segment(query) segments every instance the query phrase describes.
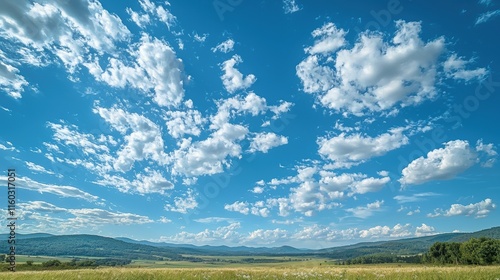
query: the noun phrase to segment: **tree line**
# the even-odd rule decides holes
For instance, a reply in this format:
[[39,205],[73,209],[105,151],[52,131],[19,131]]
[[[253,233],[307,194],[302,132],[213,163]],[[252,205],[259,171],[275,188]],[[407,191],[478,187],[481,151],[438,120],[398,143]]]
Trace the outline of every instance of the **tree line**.
[[465,265],[483,265],[500,264],[500,239],[482,237],[480,238],[472,238],[464,242],[436,242],[430,247],[426,253],[408,256],[386,253],[379,253],[366,255],[339,261],[336,262],[341,265],[362,264],[393,263],[414,263],[435,264],[444,265],[448,264]]
[[467,241],[462,243],[454,242],[437,242],[432,245],[427,253],[422,256],[422,262],[426,263],[443,264],[464,264],[481,265],[500,264],[500,240],[490,238],[482,237],[480,238],[472,238]]

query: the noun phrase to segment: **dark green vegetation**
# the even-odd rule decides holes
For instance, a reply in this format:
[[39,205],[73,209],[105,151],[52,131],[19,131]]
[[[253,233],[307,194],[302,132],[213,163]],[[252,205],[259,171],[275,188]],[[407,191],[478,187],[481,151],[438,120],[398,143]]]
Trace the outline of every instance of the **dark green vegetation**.
[[[109,258],[97,259],[85,259],[75,258],[70,261],[65,262],[57,259],[50,260],[37,264],[29,260],[24,263],[16,265],[16,271],[29,271],[52,270],[62,270],[71,269],[90,268],[94,268],[102,266],[110,267],[130,265],[131,260],[121,259],[113,259]],[[0,267],[0,271],[9,271],[8,264],[2,264]]]
[[431,246],[428,252],[423,255],[423,261],[428,263],[443,264],[464,264],[483,265],[500,264],[500,240],[484,237],[479,238],[472,238],[464,243],[452,242],[437,242]]

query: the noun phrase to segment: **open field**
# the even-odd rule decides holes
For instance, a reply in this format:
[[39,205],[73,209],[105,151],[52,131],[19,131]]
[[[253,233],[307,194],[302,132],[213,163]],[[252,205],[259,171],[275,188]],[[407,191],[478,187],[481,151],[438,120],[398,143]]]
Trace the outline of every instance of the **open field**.
[[500,279],[500,266],[452,266],[442,267],[420,266],[415,265],[409,266],[387,265],[343,266],[324,266],[315,267],[268,267],[262,266],[231,268],[226,267],[222,268],[109,268],[54,271],[22,272],[0,272],[0,279],[34,279],[41,280],[50,279],[59,280],[114,279],[118,280],[155,279],[178,279],[191,280],[212,279],[216,280],[237,279],[399,279],[403,280],[408,279],[483,279],[493,280]]

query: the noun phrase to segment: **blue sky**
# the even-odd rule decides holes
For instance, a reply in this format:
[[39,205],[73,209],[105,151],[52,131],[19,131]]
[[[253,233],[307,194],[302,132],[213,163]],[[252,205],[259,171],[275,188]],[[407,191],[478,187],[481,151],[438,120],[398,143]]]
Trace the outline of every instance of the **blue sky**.
[[439,0],[430,7],[411,1],[273,1],[223,0],[195,2],[142,0],[136,1],[7,1],[0,9],[0,152],[2,169],[17,169],[19,233],[46,232],[56,234],[85,233],[179,243],[222,245],[325,247],[368,241],[412,237],[452,231],[472,231],[498,226],[499,168],[496,162],[500,137],[497,123],[500,85],[498,48],[499,2],[485,0],[460,3]]

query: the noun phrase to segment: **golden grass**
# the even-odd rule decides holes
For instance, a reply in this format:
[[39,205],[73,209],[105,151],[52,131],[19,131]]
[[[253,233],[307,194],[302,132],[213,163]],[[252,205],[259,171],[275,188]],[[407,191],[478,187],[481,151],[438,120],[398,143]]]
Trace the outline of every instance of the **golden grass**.
[[191,280],[212,279],[216,280],[245,279],[399,279],[403,280],[410,279],[477,279],[500,280],[500,266],[462,266],[456,267],[452,266],[446,267],[418,266],[377,265],[367,266],[324,266],[311,268],[301,267],[276,268],[255,266],[250,268],[134,268],[107,268],[55,271],[19,272],[0,272],[0,279],[5,279],[70,280],[105,279],[109,280],[162,279],[180,279]]

